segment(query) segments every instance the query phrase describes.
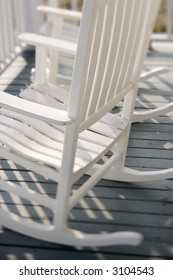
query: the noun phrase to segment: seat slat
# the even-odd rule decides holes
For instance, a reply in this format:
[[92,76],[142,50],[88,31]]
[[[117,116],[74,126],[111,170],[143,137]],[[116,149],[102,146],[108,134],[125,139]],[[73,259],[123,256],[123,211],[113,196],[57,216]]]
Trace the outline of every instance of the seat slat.
[[[14,152],[17,153],[23,154],[27,157],[35,160],[36,161],[41,162],[41,161],[59,170],[59,169],[61,165],[62,155],[63,146],[62,144],[62,149],[58,151],[57,149],[53,150],[47,148],[41,145],[39,145],[33,141],[26,137],[18,133],[13,129],[7,129],[9,130],[1,128],[3,129],[0,129],[1,141],[3,145],[8,145],[9,149]],[[81,166],[82,168],[98,156],[98,154],[104,150],[103,148],[101,149],[98,145],[96,152],[97,153],[91,152],[87,149],[87,144],[85,149],[77,149],[75,161],[76,168],[74,169],[78,170]],[[57,146],[58,148],[58,144],[57,142]]]
[[107,145],[113,140],[101,134],[98,134],[97,132],[89,130],[85,130],[80,133],[80,138],[85,140],[90,139],[88,140],[92,143],[97,143],[102,146],[107,147]]
[[64,134],[63,132],[59,130],[59,131],[51,126],[47,123],[40,120],[35,119],[27,116],[25,116],[19,113],[10,111],[11,110],[4,109],[0,109],[0,112],[4,115],[11,117],[28,124],[35,128],[40,132],[44,134],[52,139],[57,140],[57,136],[60,141],[60,138],[63,142],[64,138]]
[[[34,127],[29,126],[25,123],[18,122],[18,121],[11,118],[9,118],[5,116],[1,116],[0,120],[1,124],[0,131],[8,135],[12,134],[15,139],[21,143],[25,143],[23,144],[26,145],[31,146],[28,142],[31,137],[34,142],[32,144],[32,149],[39,151],[40,150],[41,151],[44,147],[44,151],[43,152],[49,155],[49,154],[56,157],[55,150],[57,154],[57,152],[63,149],[63,142],[62,140],[57,138],[57,141],[55,141],[46,136],[39,132],[35,129],[32,128]],[[100,144],[97,140],[97,144],[90,141],[90,135],[84,139],[80,139],[78,142],[78,148],[79,150],[86,149],[91,152],[95,153],[96,150],[98,152],[97,153],[103,149],[104,145],[100,145]],[[106,144],[108,144],[110,139],[106,138],[107,139]],[[97,138],[101,138],[98,135]],[[43,147],[41,146],[40,148],[40,143]],[[58,133],[58,128],[57,131]]]
[[[9,148],[16,153],[23,154],[29,158],[33,158],[34,160],[39,162],[42,161],[46,164],[51,166],[59,170],[61,165],[63,145],[62,140],[62,132],[58,143],[55,141],[49,138],[32,127],[15,119],[5,116],[10,115],[7,111],[3,112],[3,110],[1,111],[7,115],[2,115],[0,120],[1,124],[0,130],[1,136],[1,140],[3,145],[8,145]],[[115,141],[115,133],[117,137],[121,134],[121,130],[111,127],[107,124],[98,122],[95,126],[92,126],[92,131],[90,130],[81,133],[83,137],[78,140],[78,147],[76,152],[75,165],[74,170],[75,172],[89,164],[103,153],[105,149]],[[104,136],[100,133],[104,128]],[[54,127],[48,127],[52,130],[56,130]],[[19,116],[20,117],[18,113],[15,117]],[[58,135],[59,131],[56,129]],[[108,124],[108,118],[107,121]]]
[[111,137],[113,139],[117,138],[121,133],[122,132],[119,128],[118,130],[117,128],[112,126],[112,127],[106,124],[100,122],[96,122],[98,123],[93,124],[90,128],[99,133],[103,135]]
[[[63,128],[58,126],[51,126],[41,121],[30,118],[17,113],[13,113],[8,110],[2,110],[1,108],[0,112],[4,115],[1,118],[2,123],[7,124],[5,125],[11,126],[11,125],[16,128],[20,131],[24,133],[29,137],[31,133],[32,134],[32,138],[35,134],[35,139],[46,146],[54,148],[56,147],[56,142],[54,141],[58,141],[63,143],[64,139],[64,135],[65,129],[63,132]],[[109,140],[109,138],[90,130],[86,130],[80,133],[80,139],[82,139],[101,146],[107,146],[111,140]],[[115,121],[115,126],[120,126],[119,121],[118,122],[119,118],[122,122],[128,123],[124,120],[117,117],[117,120],[111,117],[111,113],[110,115],[104,117],[102,121],[113,126],[114,119]],[[16,121],[12,118],[16,118],[22,122]],[[8,117],[5,122],[5,116]],[[51,135],[53,139],[50,138],[50,134]],[[25,126],[27,122],[28,126]],[[93,144],[93,148],[94,150],[94,146]],[[41,136],[40,134],[41,131]]]
[[0,132],[7,136],[11,137],[11,139],[12,139],[23,146],[26,147],[30,148],[33,152],[34,151],[45,154],[45,155],[49,155],[54,158],[56,158],[56,157],[61,159],[62,158],[62,154],[63,144],[59,143],[57,143],[57,146],[53,149],[43,146],[44,144],[42,145],[36,142],[33,136],[32,140],[13,128],[11,128],[1,125],[0,128]]
[[7,136],[1,132],[0,131],[1,143],[2,148],[6,149],[6,144],[8,148],[7,149],[9,153],[9,149],[22,155],[24,154],[26,157],[30,158],[34,161],[38,161],[39,162],[43,161],[44,163],[59,169],[61,163],[60,159],[56,158],[56,159],[52,157],[44,155],[41,153],[36,152],[12,139],[11,137]]
[[[41,87],[40,89],[39,85],[34,85],[34,90],[31,90],[30,88],[30,92],[28,95],[28,89],[23,91],[21,94],[22,97],[25,98],[35,101],[39,103],[50,105],[50,107],[53,102],[53,107],[64,106],[61,102],[61,104],[54,99],[48,96],[44,96],[46,95],[46,92],[41,93],[41,91],[45,91],[45,87],[49,89],[49,95],[51,91],[51,94],[54,98],[56,93],[55,88],[57,87],[56,86],[48,84],[45,84],[44,87],[40,85]],[[101,122],[105,123],[109,125],[116,126],[116,128],[120,129],[124,129],[123,122],[126,127],[127,121],[117,116],[114,115],[113,117],[111,116],[113,115],[108,113],[105,117],[101,119]],[[89,131],[85,132],[82,132],[81,135],[82,139],[84,136],[84,139],[89,138],[94,144],[96,135],[92,132],[87,132]],[[107,145],[108,141],[108,139],[100,136],[98,140],[98,137],[96,142],[101,144],[102,145]],[[66,92],[65,93],[65,97],[58,95],[60,100],[63,102],[66,101],[67,96],[67,92],[62,90],[62,93]],[[35,90],[38,89],[40,90],[40,92]],[[113,137],[115,137],[115,134],[113,134]],[[63,128],[59,128],[60,130]],[[91,133],[90,134],[90,135],[87,134]],[[26,97],[25,95],[26,92]],[[100,139],[100,143],[99,141]]]
[[[32,137],[33,140],[38,142],[38,143],[43,145],[46,147],[57,149],[57,142],[54,140],[35,129],[31,126],[26,124],[27,123],[20,122],[14,119],[4,116],[1,115],[0,120],[1,124],[2,124],[0,129],[2,130],[2,125],[13,128],[17,131],[22,134],[22,133],[26,136],[30,138]],[[59,141],[63,142],[61,138],[60,139]]]

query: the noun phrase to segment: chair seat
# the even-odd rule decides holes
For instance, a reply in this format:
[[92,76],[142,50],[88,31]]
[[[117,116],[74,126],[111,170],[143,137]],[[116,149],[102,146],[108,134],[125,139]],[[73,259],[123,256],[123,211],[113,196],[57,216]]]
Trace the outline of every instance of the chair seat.
[[[30,163],[37,165],[36,171],[40,165],[40,170],[44,164],[48,177],[49,175],[51,180],[57,178],[57,171],[60,170],[63,151],[64,132],[61,126],[53,126],[38,120],[37,121],[29,117],[25,117],[21,114],[12,112],[6,109],[0,109],[0,132],[1,144],[0,149],[3,156],[8,158],[10,154],[14,155],[16,163],[22,164],[22,155],[25,160],[25,167],[30,169]],[[111,148],[116,142],[125,130],[124,129],[128,122],[117,116],[117,121],[115,121],[115,115],[113,121],[111,114],[108,113],[107,115],[88,129],[80,133],[76,153],[74,168],[74,173],[78,172],[94,162],[96,162],[102,158]],[[41,175],[46,175],[43,171]],[[52,138],[49,137],[51,132]],[[53,172],[49,172],[51,168]]]

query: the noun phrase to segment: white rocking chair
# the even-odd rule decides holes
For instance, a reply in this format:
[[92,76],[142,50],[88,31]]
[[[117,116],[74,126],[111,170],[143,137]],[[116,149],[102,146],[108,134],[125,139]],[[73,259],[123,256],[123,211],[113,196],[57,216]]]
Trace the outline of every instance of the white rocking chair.
[[[136,232],[118,232],[98,234],[88,234],[68,227],[68,216],[70,211],[87,192],[102,178],[107,174],[112,175],[114,180],[120,179],[124,180],[123,176],[128,174],[125,179],[131,181],[148,179],[148,171],[145,176],[132,170],[126,172],[124,165],[127,146],[140,75],[149,40],[153,18],[153,11],[157,12],[161,0],[84,0],[83,14],[71,88],[69,95],[68,106],[64,106],[61,97],[65,94],[55,85],[51,91],[60,95],[58,101],[60,109],[22,99],[0,91],[0,149],[1,157],[11,160],[22,166],[57,182],[57,192],[55,198],[41,194],[28,188],[19,186],[10,182],[0,180],[0,190],[38,204],[47,208],[52,212],[53,217],[52,224],[44,224],[22,218],[20,214],[12,213],[8,207],[1,208],[0,215],[1,225],[21,233],[40,239],[63,244],[87,246],[101,246],[115,244],[121,244],[138,245],[142,239],[141,234]],[[77,191],[73,192],[73,184],[86,173],[92,174]],[[123,106],[121,116],[109,113],[112,108],[118,104],[123,99]],[[54,48],[62,48],[71,49],[68,42],[56,41]],[[164,173],[159,173],[159,177],[173,177],[173,168]],[[41,40],[39,49],[44,50]],[[47,42],[46,48],[49,48],[49,42]],[[106,154],[111,151],[111,156]]]
[[[68,23],[64,20],[66,19],[80,23],[82,16],[82,12],[78,11],[64,9],[55,7],[45,6],[38,6],[38,11],[42,13],[47,15],[51,24],[51,37],[48,39],[50,44],[56,45],[56,42],[50,38],[62,38],[70,42],[68,50],[62,48],[61,50],[54,49],[54,47],[50,47],[51,53],[50,51],[49,56],[47,52],[45,54],[44,42],[42,40],[44,51],[40,51],[40,39],[37,35],[25,34],[19,35],[20,39],[28,44],[35,45],[36,47],[36,62],[35,69],[32,69],[34,77],[34,82],[37,84],[48,82],[54,84],[62,84],[66,84],[68,87],[71,83],[71,75],[65,73],[65,75],[58,75],[57,79],[57,69],[59,64],[65,65],[68,67],[73,67],[74,59],[76,52],[77,45],[76,47],[75,43],[77,42],[79,33],[79,24]],[[134,111],[132,122],[138,122],[153,118],[165,113],[169,112],[173,107],[173,102],[159,108],[150,110],[148,109]],[[40,89],[37,90],[42,92],[43,94],[27,92],[29,91],[22,92],[20,96],[26,99],[36,101],[47,103],[49,98],[50,101],[53,96],[47,91],[45,96],[43,96],[44,90]],[[140,76],[140,82],[143,82],[155,76],[161,75],[169,71],[169,69],[164,67],[159,67],[153,69],[149,71],[143,71]],[[57,102],[52,100],[50,104],[54,107]],[[153,19],[156,19],[155,11],[153,11]],[[37,85],[32,85],[32,88],[37,89]],[[71,44],[71,52],[69,50]],[[63,98],[67,98],[67,96]]]

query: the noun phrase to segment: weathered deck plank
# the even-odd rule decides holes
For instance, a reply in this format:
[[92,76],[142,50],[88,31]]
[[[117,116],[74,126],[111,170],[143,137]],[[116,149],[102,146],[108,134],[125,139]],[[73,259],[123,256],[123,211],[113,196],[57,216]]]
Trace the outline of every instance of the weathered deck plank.
[[[173,259],[173,180],[163,180],[156,182],[130,183],[125,183],[101,180],[96,186],[73,210],[69,220],[70,225],[75,228],[81,228],[87,232],[94,231],[96,232],[118,230],[135,230],[141,232],[144,236],[144,240],[141,245],[137,247],[125,246],[113,246],[101,248],[77,248],[45,242],[24,236],[10,230],[0,227],[0,259],[94,259]],[[173,111],[165,116],[161,116],[156,120],[148,120],[140,124],[133,124],[130,137],[126,162],[128,166],[135,167],[141,170],[168,168],[173,166]],[[154,50],[149,52],[145,64],[145,68],[151,68],[157,66],[165,66],[170,67],[171,71],[159,77],[151,79],[141,85],[136,106],[138,108],[154,108],[173,100],[173,57],[170,45],[154,44]],[[34,52],[31,50],[20,55],[4,73],[0,76],[0,90],[5,90],[13,94],[18,94],[21,88],[25,87],[29,82],[30,70],[34,65]],[[26,183],[33,189],[39,190],[42,194],[46,193],[51,196],[55,196],[56,184],[39,176],[27,171],[20,167],[3,159],[0,162],[0,176],[5,179],[15,182],[22,185]],[[14,197],[10,198],[5,194],[0,195],[0,205],[4,208],[4,199],[8,202],[8,206],[18,211],[26,218],[41,219],[46,223],[51,214],[44,209],[40,209],[37,205],[32,206],[25,202],[19,201]],[[75,187],[79,187],[81,183],[85,178],[82,178]]]

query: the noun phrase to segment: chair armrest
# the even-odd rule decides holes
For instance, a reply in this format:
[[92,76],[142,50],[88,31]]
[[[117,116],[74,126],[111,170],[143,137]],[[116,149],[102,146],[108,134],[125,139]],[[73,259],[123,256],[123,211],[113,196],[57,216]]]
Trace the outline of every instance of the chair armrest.
[[31,117],[42,120],[43,121],[49,122],[53,124],[62,125],[68,125],[72,123],[73,121],[74,120],[69,117],[68,116],[66,111],[65,111],[39,104],[31,101],[25,100],[16,96],[11,95],[7,93],[0,91],[0,107],[14,111],[25,115]]
[[66,54],[76,55],[77,45],[78,44],[67,41],[53,38],[36,34],[30,33],[23,33],[19,35],[19,39],[24,42],[30,45],[37,46],[39,46],[54,50],[62,51],[68,53]]
[[67,9],[64,9],[53,7],[42,5],[41,5],[37,7],[37,11],[41,12],[42,13],[53,15],[55,15],[70,19],[77,20],[81,20],[82,16],[82,12],[78,11],[71,10]]

